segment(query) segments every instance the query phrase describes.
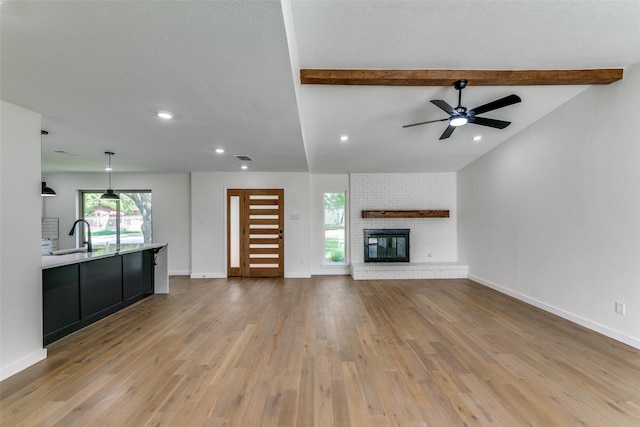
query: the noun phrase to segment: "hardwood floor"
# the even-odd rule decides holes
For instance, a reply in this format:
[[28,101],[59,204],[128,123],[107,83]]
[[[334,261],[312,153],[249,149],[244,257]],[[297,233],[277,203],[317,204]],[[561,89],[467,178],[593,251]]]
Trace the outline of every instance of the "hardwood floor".
[[1,426],[28,426],[340,426],[640,426],[640,351],[631,348],[467,280],[356,281],[344,276],[305,279],[189,279],[185,277],[171,277],[171,295],[156,295],[49,346],[49,358],[1,383]]

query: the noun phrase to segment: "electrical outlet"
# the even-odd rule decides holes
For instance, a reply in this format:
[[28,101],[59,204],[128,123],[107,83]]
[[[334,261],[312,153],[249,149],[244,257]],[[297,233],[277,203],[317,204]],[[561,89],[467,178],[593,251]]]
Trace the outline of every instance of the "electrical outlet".
[[615,311],[616,313],[621,315],[625,315],[625,304],[617,301],[615,303]]

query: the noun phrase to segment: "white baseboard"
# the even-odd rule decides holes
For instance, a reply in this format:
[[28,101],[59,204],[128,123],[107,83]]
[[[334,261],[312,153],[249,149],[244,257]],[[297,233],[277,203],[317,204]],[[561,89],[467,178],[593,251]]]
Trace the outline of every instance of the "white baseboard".
[[309,273],[286,273],[284,277],[287,278],[311,278],[311,274]]
[[168,273],[168,275],[173,276],[189,276],[191,275],[191,271],[189,270],[169,270]]
[[[223,273],[193,273],[189,275],[191,279],[201,279],[222,278],[227,278],[227,275]],[[285,273],[285,278],[311,278],[310,273],[297,273]],[[170,273],[171,276],[175,273]]]
[[21,371],[38,362],[47,358],[47,350],[43,348],[43,349],[34,352],[6,366],[0,367],[0,381],[1,381]]
[[640,340],[624,335],[607,327],[591,321],[582,317],[565,311],[556,307],[520,293],[474,275],[469,274],[468,278],[472,280],[499,292],[505,294],[543,310],[551,313],[608,337],[621,342],[635,348],[640,349]]
[[191,279],[196,279],[203,278],[201,279],[220,278],[227,278],[226,274],[222,273],[193,273],[189,275]]

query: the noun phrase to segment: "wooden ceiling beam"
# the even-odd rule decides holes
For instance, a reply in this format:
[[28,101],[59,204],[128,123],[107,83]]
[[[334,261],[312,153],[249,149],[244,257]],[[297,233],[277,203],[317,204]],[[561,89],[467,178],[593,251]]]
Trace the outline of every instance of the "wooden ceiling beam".
[[342,85],[397,86],[451,86],[456,80],[467,79],[470,86],[517,86],[540,85],[599,85],[610,84],[623,78],[623,68],[610,68],[608,69],[561,70],[450,70],[434,69],[412,70],[379,70],[361,69],[357,70],[337,69],[300,69],[301,84]]

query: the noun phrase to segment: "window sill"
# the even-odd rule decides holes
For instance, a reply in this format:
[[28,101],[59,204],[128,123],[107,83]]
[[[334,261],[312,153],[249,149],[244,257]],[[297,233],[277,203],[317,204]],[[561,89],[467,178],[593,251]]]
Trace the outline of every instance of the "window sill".
[[341,267],[349,266],[350,264],[345,262],[339,263],[335,262],[329,263],[323,262],[321,265],[322,268]]

